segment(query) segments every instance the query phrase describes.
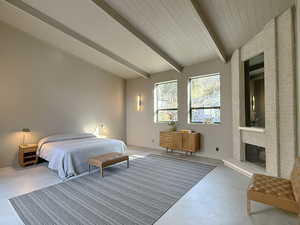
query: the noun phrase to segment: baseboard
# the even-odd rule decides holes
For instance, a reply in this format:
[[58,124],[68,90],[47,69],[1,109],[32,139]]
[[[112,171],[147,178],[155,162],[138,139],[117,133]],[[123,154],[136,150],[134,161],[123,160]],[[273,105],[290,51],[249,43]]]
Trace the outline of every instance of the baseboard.
[[225,166],[226,166],[244,175],[248,177],[252,177],[253,173],[250,172],[230,162],[226,160],[222,160]]
[[266,172],[265,168],[259,166],[245,161],[239,161],[232,158],[228,158],[230,159],[224,159],[223,161],[224,165],[225,165],[234,170],[246,176],[250,177],[254,174],[258,174],[271,175]]
[[128,144],[129,149],[130,147],[134,148],[138,148],[148,150],[153,150],[162,151],[166,150],[162,148],[150,147],[140,146]]
[[[193,153],[193,155],[201,157],[206,158],[217,160],[218,160],[222,161],[225,157],[224,158],[220,157],[217,157],[213,155],[209,154],[206,153],[208,152],[204,152],[200,150],[201,151]],[[128,144],[129,147],[141,148],[144,149],[153,150],[166,151],[166,149],[165,148],[157,147],[140,146],[132,144]],[[183,151],[172,150],[175,152],[182,153]]]

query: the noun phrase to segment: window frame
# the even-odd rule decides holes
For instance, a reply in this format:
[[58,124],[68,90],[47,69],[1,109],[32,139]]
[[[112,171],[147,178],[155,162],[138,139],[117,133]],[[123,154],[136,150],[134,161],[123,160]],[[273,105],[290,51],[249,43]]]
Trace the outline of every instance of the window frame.
[[[221,124],[221,86],[221,74],[219,73],[215,73],[211,74],[201,75],[193,76],[188,78],[188,115],[188,123],[191,124],[198,124],[213,125],[217,125]],[[219,76],[220,88],[220,106],[216,106],[200,107],[192,107],[191,92],[191,81],[194,79],[209,77],[211,77],[212,76]],[[192,121],[192,111],[196,109],[219,109],[220,111],[220,120],[219,122],[215,122],[209,123]]]
[[[157,123],[168,123],[172,120],[166,121],[159,121],[158,118],[158,113],[161,111],[172,111],[177,110],[177,120],[173,120],[176,122],[178,122],[178,80],[167,80],[169,81],[159,82],[155,83],[154,86],[154,122]],[[173,83],[173,82],[176,83],[177,87],[177,108],[172,108],[158,109],[158,102],[157,87],[162,84]]]

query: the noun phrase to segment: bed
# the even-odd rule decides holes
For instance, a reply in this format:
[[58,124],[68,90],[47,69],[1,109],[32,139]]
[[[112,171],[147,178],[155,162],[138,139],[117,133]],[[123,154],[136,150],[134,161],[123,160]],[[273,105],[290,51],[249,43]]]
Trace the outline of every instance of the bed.
[[78,175],[88,170],[88,158],[107,153],[112,152],[120,152],[122,153],[126,151],[126,146],[123,141],[113,139],[103,138],[98,138],[92,134],[85,133],[81,134],[57,135],[49,136],[44,138],[39,141],[38,146],[37,153],[39,157],[49,162],[48,167],[53,170],[57,171],[58,175],[61,179],[65,179],[74,176]]

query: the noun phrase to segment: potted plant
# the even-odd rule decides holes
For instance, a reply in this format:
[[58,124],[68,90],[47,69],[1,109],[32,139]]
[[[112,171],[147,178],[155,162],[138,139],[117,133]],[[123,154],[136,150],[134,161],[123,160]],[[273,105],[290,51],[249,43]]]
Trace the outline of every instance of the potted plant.
[[171,114],[169,115],[170,119],[168,123],[168,126],[170,126],[170,131],[176,131],[177,128],[175,119],[174,119],[172,115]]

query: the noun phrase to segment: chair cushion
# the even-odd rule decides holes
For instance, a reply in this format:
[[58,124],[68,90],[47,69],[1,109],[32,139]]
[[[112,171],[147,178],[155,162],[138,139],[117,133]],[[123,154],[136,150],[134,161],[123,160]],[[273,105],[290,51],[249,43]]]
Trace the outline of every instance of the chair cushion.
[[248,189],[248,199],[253,200],[260,202],[278,207],[289,211],[298,213],[298,205],[296,201],[293,193],[293,189],[290,181],[286,179],[268,176],[260,174],[254,174],[251,182]]
[[290,181],[286,179],[268,176],[260,174],[254,174],[252,179],[252,183],[250,184],[249,189],[251,191],[259,192],[263,194],[275,196],[279,198],[282,198],[291,200],[295,200],[293,193],[292,187]]

